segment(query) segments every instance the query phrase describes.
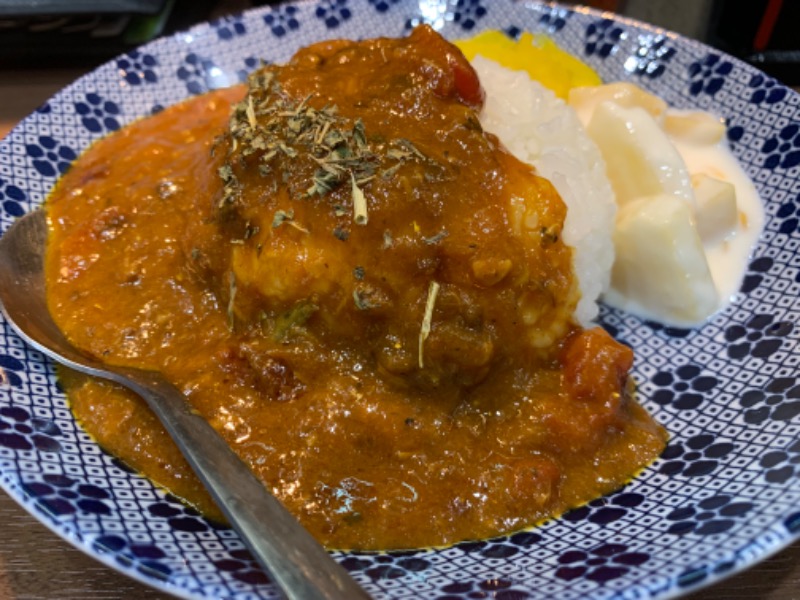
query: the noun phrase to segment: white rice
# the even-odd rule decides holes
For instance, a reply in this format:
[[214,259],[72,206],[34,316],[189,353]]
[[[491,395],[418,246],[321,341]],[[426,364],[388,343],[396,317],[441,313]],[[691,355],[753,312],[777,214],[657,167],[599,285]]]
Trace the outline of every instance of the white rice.
[[486,101],[480,117],[483,128],[495,134],[515,157],[534,166],[538,174],[550,180],[568,207],[563,236],[564,242],[574,249],[574,270],[581,289],[581,298],[575,312],[575,320],[586,327],[598,315],[597,298],[608,288],[614,255],[612,236],[616,212],[616,205],[611,187],[605,173],[605,165],[597,148],[585,132],[573,110],[549,90],[533,80],[524,72],[510,70],[493,61],[477,56],[472,63],[486,92]]

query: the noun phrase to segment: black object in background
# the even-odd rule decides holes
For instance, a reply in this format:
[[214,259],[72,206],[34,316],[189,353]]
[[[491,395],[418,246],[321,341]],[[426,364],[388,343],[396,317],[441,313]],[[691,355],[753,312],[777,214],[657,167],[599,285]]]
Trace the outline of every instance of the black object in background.
[[712,9],[707,38],[708,43],[745,60],[784,83],[790,85],[800,85],[800,36],[797,31],[800,26],[800,0],[715,0]]
[[237,1],[211,0],[0,0],[0,67],[35,67],[92,66],[157,37],[187,28],[199,22],[233,11],[240,11],[252,6],[269,3],[268,0]]

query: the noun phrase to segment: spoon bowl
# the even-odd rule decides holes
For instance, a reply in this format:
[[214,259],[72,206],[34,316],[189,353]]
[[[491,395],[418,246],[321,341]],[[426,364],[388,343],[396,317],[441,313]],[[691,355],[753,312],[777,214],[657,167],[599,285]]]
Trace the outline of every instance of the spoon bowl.
[[40,209],[22,216],[0,239],[0,304],[8,322],[27,343],[56,361],[75,370],[116,382],[139,394],[161,421],[235,530],[273,581],[289,599],[356,600],[369,597],[351,577],[299,523],[251,472],[210,424],[197,413],[179,390],[158,372],[106,365],[73,347],[50,316],[45,295],[44,260],[48,230],[46,211]]

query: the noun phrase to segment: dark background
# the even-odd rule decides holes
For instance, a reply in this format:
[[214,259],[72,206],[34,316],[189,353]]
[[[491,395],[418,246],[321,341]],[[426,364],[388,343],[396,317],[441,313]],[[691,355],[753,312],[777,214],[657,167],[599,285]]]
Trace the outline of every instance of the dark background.
[[[196,23],[248,8],[276,2],[268,0],[0,0],[0,67],[74,66],[91,67],[156,37],[186,28]],[[750,62],[788,85],[800,85],[800,37],[796,33],[800,23],[800,2],[796,0],[587,0],[584,4],[638,18],[705,42]]]

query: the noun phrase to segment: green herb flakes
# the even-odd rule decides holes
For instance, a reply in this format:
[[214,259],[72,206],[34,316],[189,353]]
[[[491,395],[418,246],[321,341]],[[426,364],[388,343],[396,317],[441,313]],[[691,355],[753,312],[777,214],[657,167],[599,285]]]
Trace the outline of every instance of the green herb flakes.
[[272,336],[275,341],[284,341],[294,329],[303,327],[313,314],[319,310],[319,306],[311,300],[302,300],[294,305],[289,311],[282,314],[277,317],[272,332]]

